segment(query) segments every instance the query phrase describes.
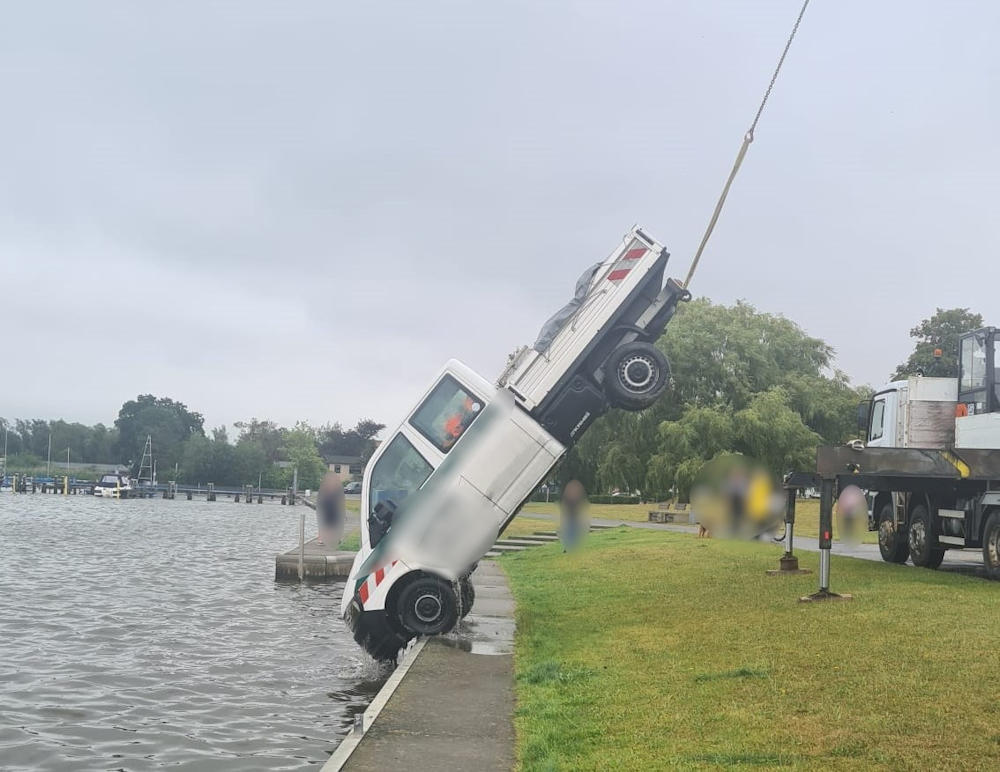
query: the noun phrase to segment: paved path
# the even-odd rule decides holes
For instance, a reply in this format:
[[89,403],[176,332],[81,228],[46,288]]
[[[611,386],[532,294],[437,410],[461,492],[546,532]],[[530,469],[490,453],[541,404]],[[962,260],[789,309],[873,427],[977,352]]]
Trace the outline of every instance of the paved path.
[[507,586],[506,578],[495,563],[484,560],[472,577],[477,596],[472,612],[451,635],[430,639],[345,765],[346,770],[383,772],[387,769],[430,770],[511,770],[515,763],[513,718],[514,706],[514,677],[513,664],[514,602]]

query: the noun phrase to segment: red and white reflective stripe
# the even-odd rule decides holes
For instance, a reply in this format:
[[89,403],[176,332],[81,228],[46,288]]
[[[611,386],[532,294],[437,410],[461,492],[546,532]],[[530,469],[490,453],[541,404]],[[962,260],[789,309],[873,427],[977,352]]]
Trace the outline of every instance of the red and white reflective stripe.
[[[366,603],[371,594],[378,585],[384,580],[386,573],[385,568],[379,568],[363,582],[358,591],[362,604]],[[389,566],[390,570],[399,562],[395,559]],[[374,579],[371,590],[369,588],[369,582]]]
[[608,280],[617,283],[623,280],[630,272],[638,260],[640,260],[649,250],[645,247],[639,246],[630,248],[617,260],[608,276]]

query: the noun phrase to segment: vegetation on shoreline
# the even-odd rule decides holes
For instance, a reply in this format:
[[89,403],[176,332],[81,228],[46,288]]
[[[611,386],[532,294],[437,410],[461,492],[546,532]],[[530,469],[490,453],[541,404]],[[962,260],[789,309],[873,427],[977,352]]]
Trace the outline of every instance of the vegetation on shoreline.
[[[990,768],[1000,764],[1000,710],[992,684],[1000,667],[1000,602],[991,583],[958,575],[834,556],[833,587],[855,593],[852,603],[798,604],[795,598],[815,590],[815,576],[769,577],[763,572],[774,565],[774,548],[755,543],[701,540],[682,534],[621,529],[590,536],[580,551],[563,556],[553,544],[502,557],[517,603],[516,669],[518,754],[521,768],[535,770],[773,767],[838,769],[879,768],[943,769]],[[932,644],[920,631],[919,620],[934,619]],[[803,566],[816,570],[817,556],[803,553]]]
[[230,442],[225,427],[218,427],[205,434],[203,417],[175,399],[141,395],[123,404],[112,428],[59,421],[19,420],[12,423],[0,418],[0,433],[5,434],[8,454],[6,471],[21,474],[44,474],[50,467],[46,461],[51,447],[51,473],[94,479],[98,474],[97,469],[67,469],[58,462],[67,459],[97,464],[117,464],[137,474],[147,435],[151,438],[158,479],[193,484],[212,482],[221,485],[259,484],[266,488],[284,488],[291,484],[295,468],[301,488],[316,488],[327,469],[325,457],[346,456],[367,460],[376,446],[375,437],[384,426],[367,418],[348,430],[337,423],[316,427],[300,422],[290,428],[255,418],[234,424],[239,432],[236,442]]

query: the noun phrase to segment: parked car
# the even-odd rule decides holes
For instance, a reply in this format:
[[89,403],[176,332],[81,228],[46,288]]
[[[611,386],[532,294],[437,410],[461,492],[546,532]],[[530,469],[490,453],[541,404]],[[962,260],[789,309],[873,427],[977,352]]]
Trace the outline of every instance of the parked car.
[[344,483],[343,490],[345,494],[356,494],[360,495],[362,488],[361,482],[355,481]]

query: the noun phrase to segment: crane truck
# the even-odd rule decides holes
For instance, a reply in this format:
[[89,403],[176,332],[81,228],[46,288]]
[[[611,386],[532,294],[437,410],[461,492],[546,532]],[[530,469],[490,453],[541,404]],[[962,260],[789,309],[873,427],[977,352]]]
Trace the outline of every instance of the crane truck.
[[587,428],[612,406],[638,412],[652,405],[670,385],[670,364],[655,343],[681,302],[691,299],[688,290],[674,279],[663,280],[669,255],[665,247],[635,226],[607,258],[587,269],[577,282],[573,298],[546,322],[533,346],[516,349],[494,383],[455,359],[447,362],[369,461],[362,479],[360,511],[361,542],[345,587],[341,611],[357,642],[375,658],[390,660],[415,636],[447,633],[470,610],[474,597],[470,574],[504,528]]
[[859,406],[859,426],[865,439],[845,445],[818,448],[816,474],[793,474],[785,485],[792,492],[812,484],[820,489],[821,592],[828,590],[828,575],[832,502],[838,491],[851,484],[866,490],[870,503],[868,529],[877,532],[881,558],[890,563],[904,563],[909,559],[916,567],[939,568],[948,550],[981,548],[987,577],[1000,581],[1000,331],[990,326],[960,336],[957,379],[914,375],[888,384]]

